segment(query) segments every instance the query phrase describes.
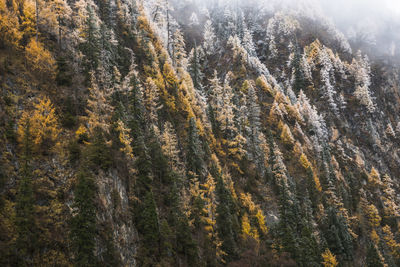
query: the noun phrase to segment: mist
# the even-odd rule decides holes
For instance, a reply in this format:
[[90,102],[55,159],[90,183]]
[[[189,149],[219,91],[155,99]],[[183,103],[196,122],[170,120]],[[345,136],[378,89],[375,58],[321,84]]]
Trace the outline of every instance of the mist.
[[272,13],[280,10],[292,12],[302,16],[307,16],[316,20],[323,19],[332,23],[346,36],[354,50],[360,49],[374,57],[396,58],[400,58],[400,0],[294,0],[193,0],[187,2],[194,2],[198,5],[211,7],[215,5],[227,5],[251,7],[258,5],[260,9]]
[[325,0],[320,1],[322,10],[326,16],[331,18],[336,26],[345,34],[352,44],[352,45],[365,50],[371,54],[379,56],[398,56],[400,53],[399,49],[400,45],[400,2],[396,0],[350,0],[352,1],[340,0],[333,1]]

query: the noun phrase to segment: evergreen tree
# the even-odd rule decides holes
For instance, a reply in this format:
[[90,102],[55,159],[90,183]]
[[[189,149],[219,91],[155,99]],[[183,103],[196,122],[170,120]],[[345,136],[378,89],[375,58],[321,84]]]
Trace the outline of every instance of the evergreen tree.
[[203,159],[204,151],[202,147],[202,143],[200,139],[200,137],[198,133],[198,129],[196,124],[196,120],[193,116],[189,121],[188,137],[187,150],[187,157],[188,171],[192,171],[194,173],[198,175],[202,175],[203,169]]
[[136,211],[140,214],[137,214],[137,228],[141,237],[141,245],[139,255],[140,255],[139,264],[143,265],[147,262],[157,262],[160,250],[159,244],[160,240],[160,233],[159,222],[156,205],[152,191],[148,191],[145,195],[143,201],[140,205],[140,208]]
[[265,168],[264,163],[264,152],[266,143],[264,135],[261,131],[261,121],[260,117],[261,111],[258,102],[258,98],[254,88],[248,81],[244,81],[244,86],[247,90],[246,102],[247,112],[248,125],[246,131],[246,135],[248,142],[248,150],[249,158],[255,162],[257,169],[261,175],[264,175]]
[[207,55],[211,55],[215,53],[216,47],[216,36],[212,24],[211,20],[207,20],[204,27],[203,39],[204,39],[203,45],[204,51],[206,54]]
[[218,233],[220,238],[222,242],[222,250],[226,253],[225,260],[228,262],[233,259],[237,256],[237,247],[235,239],[234,224],[233,213],[234,215],[234,205],[232,200],[231,193],[227,189],[221,176],[217,177],[216,192],[218,199],[218,203],[216,211],[217,215],[216,220]]
[[96,266],[97,259],[94,254],[96,231],[96,210],[95,201],[96,187],[93,179],[86,170],[81,170],[77,178],[77,183],[74,192],[74,205],[73,203],[74,213],[70,223],[70,236],[74,254],[74,260],[75,266]]
[[181,67],[182,68],[186,69],[187,63],[185,47],[185,41],[182,33],[180,29],[177,29],[174,34],[173,36],[174,40],[173,47],[173,59],[174,65],[179,71]]
[[298,50],[299,49],[296,49],[292,62],[292,87],[295,93],[297,93],[301,91],[299,90],[304,90],[306,89],[307,81],[305,77],[304,70],[303,72],[301,61],[302,61],[302,57]]
[[368,246],[366,260],[366,266],[371,267],[384,267],[385,265],[379,251],[378,252],[378,248],[371,242]]
[[[87,76],[91,71],[95,71],[99,65],[100,50],[99,37],[99,30],[97,22],[95,18],[94,12],[91,6],[87,4],[87,13],[86,22],[83,31],[82,35],[84,36],[84,41],[81,45],[80,48],[85,57],[84,65]],[[89,79],[89,75],[87,78]]]
[[199,51],[201,48],[195,45],[193,49],[191,51],[189,55],[188,64],[188,70],[192,78],[194,88],[200,91],[202,91],[202,84],[201,82],[203,78],[202,68],[201,65]]
[[31,142],[32,142],[30,130],[30,123],[28,122],[24,130],[22,162],[22,166],[20,174],[21,178],[18,185],[15,209],[15,221],[17,237],[16,238],[16,247],[18,264],[21,266],[33,265],[33,258],[35,255],[38,238],[38,232],[35,215],[35,207],[34,205],[35,201],[32,183],[32,169],[30,165],[30,162],[32,158],[32,149]]

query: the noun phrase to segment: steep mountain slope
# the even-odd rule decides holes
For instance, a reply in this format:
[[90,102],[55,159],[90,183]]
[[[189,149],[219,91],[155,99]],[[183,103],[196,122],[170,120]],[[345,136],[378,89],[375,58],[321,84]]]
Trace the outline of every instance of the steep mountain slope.
[[354,45],[309,1],[296,1],[286,6],[258,2],[200,1],[51,0],[25,1],[0,0],[0,252],[0,264],[6,266],[383,266],[400,265],[399,206],[399,154],[400,118],[398,66],[353,50]]

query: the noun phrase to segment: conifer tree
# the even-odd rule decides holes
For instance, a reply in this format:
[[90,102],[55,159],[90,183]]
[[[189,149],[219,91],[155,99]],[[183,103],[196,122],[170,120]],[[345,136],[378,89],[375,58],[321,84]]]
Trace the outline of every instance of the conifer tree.
[[323,262],[324,267],[335,267],[339,264],[338,263],[336,259],[335,255],[333,255],[329,249],[326,249],[324,253],[322,254]]
[[191,76],[193,83],[194,88],[200,91],[202,90],[202,84],[201,82],[203,78],[202,67],[201,65],[199,51],[201,48],[195,45],[193,49],[191,51],[189,55],[188,64],[188,70]]
[[370,73],[371,71],[368,58],[367,56],[362,57],[361,51],[358,51],[355,59],[353,59],[352,66],[352,70],[355,77],[356,87],[354,94],[357,99],[359,99],[360,103],[365,106],[368,112],[372,113],[376,110],[376,105],[373,101],[370,90],[371,82]]
[[145,195],[143,202],[141,205],[141,212],[138,216],[138,221],[137,225],[139,233],[142,235],[142,245],[144,250],[145,250],[144,254],[149,257],[153,257],[158,255],[159,249],[158,245],[160,236],[159,227],[159,222],[156,205],[152,191],[148,191]]
[[174,34],[173,36],[174,40],[173,47],[173,59],[174,65],[178,70],[182,68],[186,69],[187,65],[187,61],[186,57],[187,57],[185,49],[185,43],[183,35],[180,29],[177,29]]
[[203,45],[204,51],[206,54],[207,55],[211,55],[215,53],[216,47],[216,36],[212,24],[211,20],[207,20],[204,27],[203,39],[204,39]]
[[307,84],[304,72],[302,66],[302,57],[297,48],[294,53],[294,56],[292,62],[292,87],[295,93],[301,92],[299,91],[301,90],[305,90],[306,84]]
[[259,172],[263,175],[265,170],[264,166],[265,150],[265,139],[264,135],[261,131],[261,121],[260,117],[261,111],[258,102],[258,98],[254,88],[248,81],[244,81],[244,86],[247,87],[246,105],[248,124],[246,131],[246,135],[248,142],[248,152],[250,159],[254,161]]
[[194,173],[198,175],[201,175],[203,170],[203,156],[204,152],[198,131],[198,129],[196,124],[196,120],[193,116],[189,121],[188,137],[187,150],[187,157],[188,171],[192,171]]
[[224,258],[228,261],[234,259],[237,255],[237,245],[235,240],[234,223],[233,215],[234,213],[234,205],[232,200],[231,193],[227,189],[225,184],[221,176],[217,177],[216,189],[216,193],[218,197],[218,204],[216,210],[217,215],[216,220],[218,232],[219,236],[222,241],[222,250],[227,254]]
[[90,93],[87,105],[88,121],[88,125],[90,133],[93,134],[100,130],[104,133],[109,133],[110,129],[110,121],[113,111],[113,107],[109,104],[110,96],[111,96],[109,91],[100,89],[100,88],[93,72],[89,75],[91,75],[91,85],[89,88]]
[[167,121],[164,125],[164,130],[161,136],[161,143],[162,141],[161,147],[164,154],[168,157],[170,164],[170,168],[174,171],[179,174],[183,174],[184,167],[180,159],[179,154],[179,150],[177,138],[175,132],[171,123]]
[[96,233],[96,214],[95,199],[96,189],[94,180],[86,170],[81,170],[77,178],[77,183],[74,192],[74,213],[70,223],[70,236],[74,254],[74,262],[76,266],[96,266],[96,262],[97,260],[94,254]]
[[[99,65],[100,55],[99,31],[99,27],[94,14],[93,8],[89,5],[87,5],[87,15],[85,24],[82,30],[82,34],[84,37],[84,42],[80,46],[81,51],[85,55],[85,59],[84,63],[85,71],[88,75],[91,71],[95,71]],[[87,77],[89,80],[90,76]]]
[[33,264],[33,258],[35,254],[38,237],[38,232],[35,215],[35,201],[32,183],[32,170],[30,165],[32,157],[32,144],[31,146],[32,139],[30,129],[30,123],[28,122],[24,128],[24,133],[22,141],[22,159],[21,178],[18,185],[15,209],[15,221],[17,237],[16,238],[17,263],[22,266]]

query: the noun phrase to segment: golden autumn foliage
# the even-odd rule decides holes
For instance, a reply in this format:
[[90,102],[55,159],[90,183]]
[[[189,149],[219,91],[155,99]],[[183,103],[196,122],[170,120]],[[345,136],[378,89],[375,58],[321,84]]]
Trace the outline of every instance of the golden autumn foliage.
[[[268,233],[268,228],[265,223],[265,217],[262,210],[261,210],[259,206],[254,203],[252,199],[251,194],[247,193],[241,193],[240,195],[240,199],[241,205],[247,209],[252,220],[257,222],[260,233],[264,235]],[[258,237],[258,233],[257,231],[257,235]]]
[[314,62],[318,59],[319,51],[322,47],[322,45],[318,39],[305,48],[305,50],[307,57],[307,61],[310,63]]
[[397,259],[400,259],[400,244],[396,241],[394,236],[389,226],[387,225],[386,225],[382,228],[383,232],[383,239],[384,239],[386,244],[390,250],[391,255]]
[[320,192],[322,192],[322,187],[318,176],[314,173],[313,172],[313,177],[315,184],[316,189]]
[[288,125],[286,124],[284,124],[282,128],[281,134],[280,137],[284,144],[290,146],[294,144],[294,140],[295,141],[293,136]]
[[30,67],[35,71],[39,73],[43,76],[53,78],[55,74],[54,72],[55,68],[55,61],[53,57],[49,51],[44,48],[43,44],[39,42],[32,38],[28,44],[25,50],[26,59]]
[[18,48],[20,39],[22,38],[22,34],[19,30],[19,23],[18,18],[16,12],[11,11],[7,8],[5,0],[0,0],[0,47],[3,46],[13,48]]
[[82,125],[81,124],[75,133],[76,137],[79,142],[87,141],[88,139],[88,132],[86,128]]
[[18,139],[21,144],[24,139],[26,131],[26,129],[29,126],[31,137],[35,148],[38,150],[42,147],[46,146],[46,150],[57,142],[60,131],[58,120],[56,115],[55,110],[49,98],[44,97],[39,99],[34,105],[34,109],[32,112],[26,111],[23,112],[18,126]]
[[22,34],[23,34],[23,38],[25,42],[29,40],[37,35],[36,11],[36,6],[34,1],[33,0],[30,0],[26,1],[22,1],[19,5],[18,3],[19,9],[20,9],[24,10],[20,14],[21,23],[20,21],[21,30]]
[[249,219],[247,214],[244,214],[242,218],[242,236],[245,240],[250,237],[257,241],[259,241],[259,237],[257,229],[251,226]]
[[306,170],[311,167],[312,167],[310,162],[309,161],[307,157],[304,153],[302,153],[299,160],[304,169]]
[[264,76],[260,76],[262,77],[258,77],[256,81],[256,86],[260,88],[261,88],[262,91],[269,94],[269,95],[274,96],[275,94],[274,89],[269,85]]
[[336,257],[335,255],[331,253],[331,251],[327,248],[323,254],[322,253],[323,263],[324,267],[334,267],[338,266],[338,261],[337,263]]
[[117,130],[119,133],[119,139],[121,143],[124,146],[119,150],[122,152],[130,159],[134,159],[133,150],[131,146],[132,140],[132,139],[130,136],[130,129],[126,127],[126,125],[120,120],[118,120],[117,125]]
[[266,225],[265,224],[265,217],[263,213],[260,209],[258,209],[256,214],[255,216],[257,219],[258,224],[261,231],[264,235],[268,233],[268,229]]
[[379,172],[373,167],[368,177],[368,182],[371,187],[375,188],[379,188],[382,184]]
[[381,218],[377,209],[374,204],[369,204],[371,205],[363,205],[363,211],[368,221],[369,226],[373,229],[378,227],[380,225],[381,219]]

